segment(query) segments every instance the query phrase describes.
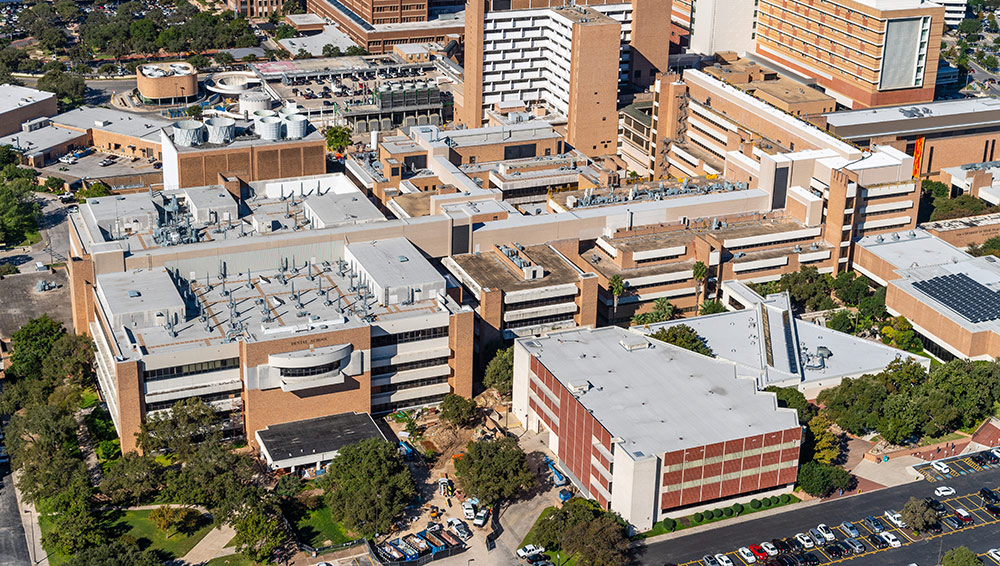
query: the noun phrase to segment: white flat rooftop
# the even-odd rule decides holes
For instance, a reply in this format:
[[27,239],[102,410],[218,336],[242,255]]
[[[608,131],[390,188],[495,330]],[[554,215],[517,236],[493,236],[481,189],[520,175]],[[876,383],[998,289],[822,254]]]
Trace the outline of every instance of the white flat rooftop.
[[895,234],[886,234],[875,236],[865,236],[857,242],[860,246],[897,269],[902,269],[950,263],[964,261],[970,257],[967,253],[945,241],[932,235],[924,230],[917,229]]
[[[524,338],[519,342],[546,367],[568,390],[580,392],[575,397],[613,436],[625,439],[618,447],[625,449],[635,458],[658,456],[677,450],[798,427],[795,410],[779,409],[773,394],[756,391],[754,380],[738,378],[733,362],[714,359],[645,337],[618,327],[606,327],[593,330],[585,329],[554,333],[542,338]],[[626,349],[623,343],[649,345]]]

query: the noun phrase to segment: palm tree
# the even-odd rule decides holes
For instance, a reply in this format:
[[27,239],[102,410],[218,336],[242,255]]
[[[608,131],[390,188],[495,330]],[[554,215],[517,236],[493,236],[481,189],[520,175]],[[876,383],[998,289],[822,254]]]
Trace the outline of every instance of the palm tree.
[[707,276],[707,272],[708,270],[706,264],[701,261],[697,261],[693,266],[692,270],[694,279],[696,283],[696,306],[697,308],[701,301],[701,295],[703,284]]
[[631,322],[633,326],[642,326],[664,321],[669,320],[673,317],[675,308],[666,298],[662,297],[655,300],[652,311],[644,313],[638,313],[634,315]]
[[616,317],[617,309],[619,298],[623,293],[625,289],[625,282],[619,274],[614,274],[609,280],[608,287],[613,297],[613,309],[612,324]]

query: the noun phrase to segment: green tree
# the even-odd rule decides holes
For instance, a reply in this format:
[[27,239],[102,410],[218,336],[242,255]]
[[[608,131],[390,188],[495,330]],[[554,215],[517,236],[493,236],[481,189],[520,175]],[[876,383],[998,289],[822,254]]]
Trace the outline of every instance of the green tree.
[[345,52],[345,55],[350,56],[364,56],[369,54],[369,52],[363,48],[359,46],[349,46]]
[[331,44],[325,44],[322,49],[323,57],[339,57],[342,55],[341,51],[339,47]]
[[293,59],[299,60],[312,58],[312,56],[310,52],[302,48],[300,48],[293,57]]
[[282,4],[282,13],[285,15],[296,14],[300,14],[306,12],[302,2],[299,0],[285,0]]
[[443,399],[440,406],[440,418],[456,426],[463,427],[471,425],[477,420],[477,407],[475,401],[459,395],[449,393]]
[[609,279],[608,288],[612,295],[613,301],[613,311],[612,322],[616,319],[617,309],[620,297],[624,293],[626,286],[624,281],[620,274],[615,274]]
[[964,36],[977,35],[982,29],[982,24],[978,19],[970,18],[964,18],[958,25],[956,29],[958,33]]
[[666,298],[660,297],[655,300],[651,311],[644,313],[638,313],[633,316],[632,321],[632,326],[643,326],[665,321],[669,320],[674,317],[675,308]]
[[808,461],[800,467],[798,478],[799,485],[806,493],[817,497],[825,495],[836,489],[847,489],[850,485],[850,474],[845,470],[837,466],[812,461]]
[[854,306],[859,304],[862,299],[868,295],[869,289],[868,281],[862,276],[857,275],[856,272],[846,271],[838,274],[834,281],[833,286],[835,292],[838,298],[846,304]]
[[52,527],[50,531],[42,535],[43,546],[54,548],[65,555],[73,555],[85,549],[98,546],[106,541],[105,530],[98,515],[90,509],[86,501],[77,500],[74,504],[49,517]]
[[109,196],[112,194],[110,188],[105,184],[100,182],[96,182],[85,188],[78,191],[76,196],[78,200],[83,201],[92,198],[96,198]]
[[900,512],[901,518],[906,525],[911,529],[918,532],[924,532],[930,527],[938,522],[937,513],[924,501],[911,496]]
[[185,110],[185,115],[194,118],[200,118],[202,114],[202,108],[200,104],[195,104],[188,106]]
[[607,514],[602,514],[593,520],[575,525],[565,533],[563,547],[576,558],[576,564],[583,566],[619,566],[630,562],[631,543],[627,535],[627,530],[622,522]]
[[764,390],[775,394],[777,398],[778,406],[795,409],[798,414],[799,422],[804,425],[817,415],[817,408],[813,405],[805,398],[804,394],[795,387],[783,387],[769,386]]
[[700,260],[693,265],[692,272],[692,276],[696,283],[696,304],[701,303],[703,287],[708,275],[708,267]]
[[222,51],[215,54],[213,58],[216,64],[223,67],[227,67],[232,66],[235,60],[232,54],[226,51]]
[[217,438],[219,431],[218,416],[213,409],[198,397],[178,400],[167,414],[156,414],[148,416],[140,426],[140,432],[136,434],[137,441],[144,453],[165,452],[185,461],[196,451],[198,440]]
[[95,347],[93,342],[88,336],[65,333],[52,343],[50,349],[43,359],[41,365],[42,375],[48,379],[59,381],[66,379],[71,383],[82,386],[92,382],[94,375],[94,365]]
[[205,55],[201,54],[196,54],[187,58],[186,62],[198,69],[203,69],[209,67],[211,61]]
[[849,334],[853,334],[855,327],[855,321],[850,311],[846,310],[837,310],[827,323],[828,327],[839,332]]
[[560,550],[568,532],[578,525],[589,523],[601,515],[602,511],[594,501],[578,497],[574,497],[559,507],[553,507],[545,510],[532,530],[533,538],[532,543],[544,547],[549,550]]
[[44,184],[45,189],[50,192],[61,192],[65,189],[66,181],[58,177],[53,176],[48,178],[47,178]]
[[[40,210],[32,192],[32,182],[23,178],[0,180],[0,242],[10,246],[18,245],[25,240],[28,233],[37,229],[37,218]],[[17,169],[15,165],[10,164],[3,168],[3,176],[7,176],[7,172],[12,168]]]
[[86,85],[83,77],[77,74],[65,72],[57,70],[52,70],[45,73],[37,82],[36,87],[41,90],[52,92],[65,104],[69,106],[74,106],[82,104],[86,90]]
[[378,439],[370,439],[345,447],[331,463],[320,484],[325,487],[327,502],[334,520],[343,522],[348,529],[369,537],[390,531],[393,523],[411,501],[416,492],[413,479],[408,468],[401,458],[395,445]]
[[0,262],[0,277],[10,275],[14,275],[19,273],[19,269],[11,262]]
[[234,527],[236,534],[234,541],[238,550],[246,557],[254,562],[269,563],[273,560],[275,553],[286,543],[287,535],[276,517],[255,510],[239,517],[235,522]]
[[511,393],[513,377],[513,347],[508,347],[497,351],[486,367],[483,380],[484,386],[488,388],[495,388],[501,396],[505,396]]
[[117,65],[113,63],[106,63],[101,65],[97,69],[97,73],[101,75],[112,75],[116,73],[118,69]]
[[150,455],[140,455],[135,452],[129,452],[122,457],[112,461],[103,472],[103,478],[100,485],[100,490],[118,505],[128,504],[138,506],[142,500],[157,492],[160,485],[160,477],[162,469],[153,459]]
[[986,240],[981,244],[971,244],[968,248],[967,252],[974,256],[979,257],[987,255],[992,255],[996,257],[1000,257],[1000,236],[996,236]]
[[504,500],[512,499],[535,484],[535,477],[528,469],[526,455],[514,439],[504,437],[497,439],[484,439],[469,443],[462,458],[455,462],[457,476],[465,492],[480,499],[486,506],[493,506]]
[[169,532],[177,520],[179,509],[173,507],[168,505],[162,505],[151,510],[148,515],[149,520],[160,530],[167,534],[168,539],[170,534]]
[[22,379],[32,379],[41,377],[43,361],[54,345],[66,332],[61,323],[55,321],[45,314],[40,317],[30,320],[21,326],[12,336],[12,350],[8,373]]
[[292,26],[283,23],[278,26],[274,33],[274,36],[276,40],[290,39],[298,35],[296,31]]
[[726,307],[718,300],[703,301],[699,309],[699,314],[704,316],[705,315],[716,314],[726,312]]
[[9,165],[17,165],[20,161],[20,153],[14,150],[11,145],[0,145],[0,169],[2,169]]
[[121,540],[105,542],[98,546],[83,550],[77,553],[73,560],[74,566],[105,566],[112,563],[118,566],[159,566],[163,563],[152,550],[143,551],[135,544],[130,544]]
[[328,151],[341,152],[352,143],[351,137],[352,133],[350,128],[346,126],[330,126],[325,131],[326,142]]
[[683,324],[676,324],[666,328],[662,328],[649,335],[650,337],[706,356],[713,357],[713,353],[704,340],[694,329],[687,325]]
[[934,198],[946,198],[950,196],[951,188],[944,183],[937,181],[933,181],[929,179],[922,180],[921,188],[922,192],[929,194]]
[[982,200],[968,194],[961,194],[953,198],[940,197],[933,199],[933,210],[929,219],[934,221],[965,217],[988,213],[992,211]]
[[841,441],[839,436],[831,430],[832,423],[823,413],[819,413],[808,422],[808,429],[812,439],[812,459],[822,464],[831,464],[840,456],[841,450]]
[[300,477],[296,475],[287,474],[280,477],[275,489],[274,488],[275,493],[284,497],[293,497],[299,494],[302,490],[304,484]]
[[942,559],[941,566],[982,566],[983,562],[978,555],[967,547],[962,546],[948,550]]
[[830,419],[846,431],[856,435],[863,435],[877,429],[880,419],[881,409],[889,395],[885,387],[875,376],[865,375],[856,379],[846,378],[837,386],[820,392],[816,400],[825,408]]

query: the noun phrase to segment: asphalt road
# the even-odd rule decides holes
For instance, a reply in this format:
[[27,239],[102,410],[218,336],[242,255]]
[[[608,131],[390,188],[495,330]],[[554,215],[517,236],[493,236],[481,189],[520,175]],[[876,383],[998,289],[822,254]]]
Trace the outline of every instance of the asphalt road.
[[[888,509],[899,510],[910,497],[922,498],[933,496],[934,488],[945,485],[955,488],[957,495],[939,499],[951,508],[963,507],[975,515],[975,526],[954,532],[945,525],[943,533],[914,542],[894,528],[895,534],[904,543],[901,548],[876,551],[870,551],[854,557],[832,560],[818,552],[824,564],[832,563],[856,565],[903,566],[914,563],[922,566],[939,563],[939,556],[953,547],[967,546],[981,555],[990,549],[1000,547],[1000,521],[983,512],[976,492],[984,486],[996,489],[1000,484],[1000,466],[936,482],[921,481],[810,506],[763,518],[648,545],[641,559],[642,564],[660,566],[673,563],[694,565],[706,554],[727,553],[737,566],[746,564],[732,553],[740,547],[795,535],[821,523],[833,526],[845,521],[857,523],[867,515],[880,516]],[[984,556],[984,564],[996,565],[992,559]],[[845,537],[839,532],[838,540]]]
[[[131,90],[136,87],[136,81],[134,77],[128,78],[120,78],[122,79],[92,80],[86,80],[87,90],[85,96],[85,100],[86,104],[95,105],[99,105],[108,103],[112,95],[117,94]],[[21,78],[26,86],[34,86],[38,79],[32,78]]]
[[19,268],[22,273],[35,271],[35,262],[39,261],[45,264],[63,262],[67,261],[70,246],[67,219],[67,205],[63,204],[53,195],[41,193],[35,193],[39,200],[42,211],[39,227],[42,235],[42,242],[31,247],[26,253],[23,248],[16,247],[4,252],[0,252],[0,261],[10,262]]
[[31,563],[26,540],[14,491],[13,477],[7,464],[0,464],[0,502],[0,566],[24,566]]

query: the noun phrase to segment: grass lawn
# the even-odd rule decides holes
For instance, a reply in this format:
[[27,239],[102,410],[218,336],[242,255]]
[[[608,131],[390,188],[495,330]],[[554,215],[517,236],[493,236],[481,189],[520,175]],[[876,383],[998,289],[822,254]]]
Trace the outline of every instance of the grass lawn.
[[957,432],[953,432],[940,436],[931,438],[925,437],[920,439],[919,446],[926,446],[943,442],[950,442],[966,438],[968,437]]
[[[167,539],[165,532],[158,530],[148,517],[149,510],[123,512],[112,528],[122,534],[126,533],[134,537],[138,542],[140,548],[156,550],[164,560],[168,560],[182,557],[196,545],[208,532],[211,527],[208,517],[204,517],[200,528],[191,535],[185,535],[178,533],[174,533]],[[52,566],[60,566],[64,564],[70,564],[70,558],[60,553],[49,550],[48,560]],[[40,523],[43,536],[54,527],[48,518],[41,516]]]
[[40,233],[36,228],[36,230],[25,233],[25,240],[17,245],[24,247],[32,245],[41,241],[42,238]]
[[82,390],[80,404],[80,408],[83,409],[89,408],[97,405],[99,401],[99,397],[96,392],[92,389],[88,389]]
[[256,564],[240,554],[238,554],[227,556],[214,558],[206,563],[206,566],[253,566]]
[[315,548],[345,543],[353,540],[346,532],[341,524],[333,521],[328,508],[325,504],[318,509],[309,511],[297,505],[285,507],[285,515],[297,533],[299,541]]
[[[545,508],[540,514],[532,527],[521,542],[519,548],[529,544],[535,544],[535,539],[534,532],[537,525],[545,518],[557,508],[553,506]],[[562,556],[553,551],[546,551],[545,553],[549,558],[553,562],[558,566],[575,566],[575,556]]]

